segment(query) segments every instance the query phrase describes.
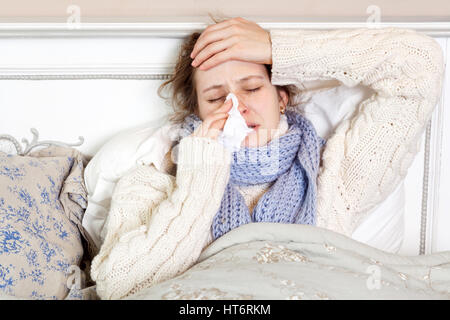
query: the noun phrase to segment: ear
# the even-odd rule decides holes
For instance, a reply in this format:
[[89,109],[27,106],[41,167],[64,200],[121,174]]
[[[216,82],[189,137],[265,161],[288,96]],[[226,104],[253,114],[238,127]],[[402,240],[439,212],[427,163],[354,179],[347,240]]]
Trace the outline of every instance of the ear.
[[289,99],[289,95],[288,94],[284,88],[277,88],[279,98],[280,106],[282,106],[286,107]]

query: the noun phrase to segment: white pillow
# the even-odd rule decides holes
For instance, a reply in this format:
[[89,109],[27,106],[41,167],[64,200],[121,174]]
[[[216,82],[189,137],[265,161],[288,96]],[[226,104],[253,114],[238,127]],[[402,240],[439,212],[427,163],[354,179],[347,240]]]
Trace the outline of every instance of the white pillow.
[[[360,85],[353,87],[348,87],[343,85],[339,85],[332,88],[328,88],[309,91],[303,95],[302,99],[301,107],[306,117],[312,122],[315,127],[317,132],[322,138],[327,139],[333,134],[336,127],[342,120],[350,118],[357,109],[359,103],[370,97],[375,92],[367,87]],[[394,253],[398,252],[403,241],[404,231],[405,195],[404,183],[402,182],[393,193],[381,203],[369,212],[352,234],[352,238],[382,250]]]
[[[84,215],[83,224],[99,248],[104,239],[103,228],[110,206],[111,197],[117,181],[127,172],[135,168],[138,163],[148,163],[162,158],[168,150],[155,143],[157,139],[170,139],[168,132],[172,132],[172,127],[168,126],[168,120],[167,115],[148,124],[143,128],[135,128],[119,134],[104,145],[88,164],[85,170],[85,180],[88,193],[88,206]],[[324,82],[317,82],[323,87],[307,88],[297,97],[304,114],[314,125],[318,134],[325,139],[330,138],[339,122],[352,116],[360,102],[370,97],[374,93],[371,89],[361,85],[353,87],[347,87],[336,82]],[[380,249],[390,252],[398,252],[403,238],[404,223],[403,221],[405,197],[403,182],[386,200],[371,211],[353,233],[352,238]]]
[[171,135],[166,132],[169,128],[167,114],[163,117],[152,121],[142,126],[125,131],[116,135],[105,144],[100,149],[89,162],[85,169],[84,177],[88,196],[88,203],[82,223],[83,226],[91,236],[93,240],[99,248],[104,239],[102,232],[105,221],[110,208],[111,198],[116,184],[121,177],[135,168],[137,164],[151,161],[160,162],[169,148],[167,143],[155,143],[159,139],[170,140]]

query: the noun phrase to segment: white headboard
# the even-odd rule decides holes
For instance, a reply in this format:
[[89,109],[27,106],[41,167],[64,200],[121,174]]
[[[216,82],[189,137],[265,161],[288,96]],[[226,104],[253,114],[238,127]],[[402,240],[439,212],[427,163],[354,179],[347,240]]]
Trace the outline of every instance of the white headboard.
[[[91,157],[112,136],[123,130],[143,125],[166,115],[172,109],[156,95],[157,87],[170,75],[182,38],[194,31],[201,31],[206,25],[202,23],[168,23],[120,24],[81,24],[73,30],[65,24],[0,24],[0,112],[0,134],[8,134],[19,139],[32,140],[31,128],[36,128],[40,134],[39,139],[77,143],[82,136],[85,142],[77,148]],[[450,93],[447,88],[438,104],[422,141],[422,148],[409,171],[405,182],[407,203],[405,239],[400,253],[411,255],[450,250],[450,198],[447,194],[450,189],[450,171],[445,166],[450,160]],[[415,29],[434,37],[441,45],[446,56],[450,56],[450,23],[404,24],[389,23],[374,26],[392,26]],[[325,29],[371,27],[365,23],[259,23],[264,28],[294,28]],[[444,88],[450,87],[448,63]]]

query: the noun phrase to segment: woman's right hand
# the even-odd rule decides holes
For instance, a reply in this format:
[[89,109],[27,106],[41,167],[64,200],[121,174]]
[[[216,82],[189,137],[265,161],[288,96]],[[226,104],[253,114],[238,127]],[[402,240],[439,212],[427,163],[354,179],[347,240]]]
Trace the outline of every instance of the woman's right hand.
[[270,32],[264,29],[256,23],[239,17],[226,20],[209,26],[202,32],[195,45],[191,53],[191,58],[193,59],[192,66],[204,71],[208,70],[217,65],[229,60],[237,60],[261,64],[272,64],[272,45]]
[[232,99],[229,99],[223,103],[222,106],[215,111],[207,115],[200,125],[195,129],[191,136],[202,137],[207,137],[216,140],[222,131],[224,127],[225,123],[228,118],[229,114],[227,113],[231,110],[232,104]]

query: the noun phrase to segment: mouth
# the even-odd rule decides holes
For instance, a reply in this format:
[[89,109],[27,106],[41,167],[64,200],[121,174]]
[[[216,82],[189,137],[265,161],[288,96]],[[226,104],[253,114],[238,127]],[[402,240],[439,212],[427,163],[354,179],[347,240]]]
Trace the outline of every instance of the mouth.
[[257,124],[247,124],[248,127],[255,130],[260,126]]

